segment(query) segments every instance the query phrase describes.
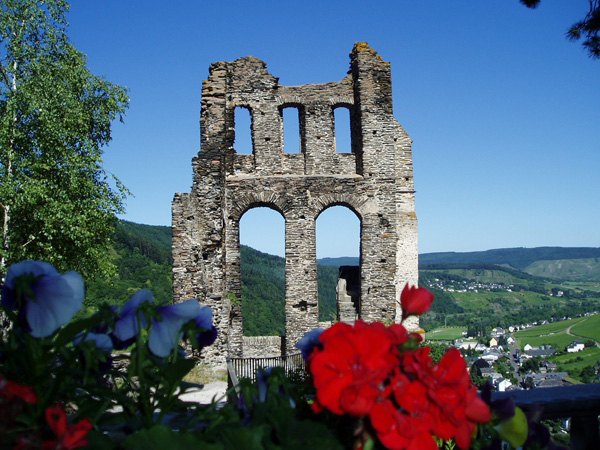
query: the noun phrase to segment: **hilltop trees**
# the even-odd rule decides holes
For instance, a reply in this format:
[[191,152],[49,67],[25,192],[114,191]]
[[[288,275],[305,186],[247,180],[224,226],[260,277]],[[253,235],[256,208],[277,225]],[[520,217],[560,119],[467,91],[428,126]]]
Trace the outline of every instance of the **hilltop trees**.
[[0,220],[1,226],[0,277],[10,263],[24,259],[40,259],[50,262],[60,271],[75,269],[85,276],[110,271],[107,243],[115,224],[115,213],[123,211],[123,200],[128,191],[117,180],[113,180],[102,167],[102,147],[111,140],[111,121],[124,113],[128,103],[127,90],[90,73],[86,66],[86,57],[69,42],[65,15],[70,5],[64,0],[1,0],[0,5]]

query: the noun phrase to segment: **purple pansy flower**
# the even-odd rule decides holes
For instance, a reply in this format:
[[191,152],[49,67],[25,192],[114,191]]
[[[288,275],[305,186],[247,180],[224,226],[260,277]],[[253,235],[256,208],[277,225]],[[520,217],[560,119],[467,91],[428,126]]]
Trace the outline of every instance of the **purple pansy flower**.
[[142,289],[137,291],[133,295],[122,308],[119,314],[119,318],[115,323],[115,329],[112,334],[121,343],[115,346],[120,349],[128,347],[134,338],[139,333],[140,327],[146,327],[146,319],[142,314],[139,318],[139,322],[137,311],[139,306],[145,302],[152,303],[153,299],[153,295],[150,291]]
[[2,288],[2,303],[7,307],[14,310],[19,309],[19,317],[30,334],[35,337],[46,337],[51,335],[59,328],[69,322],[77,311],[81,309],[84,296],[84,287],[82,278],[78,273],[73,271],[61,274],[51,265],[45,262],[28,260],[12,265],[8,270],[4,286]]
[[91,341],[95,342],[97,348],[98,348],[109,354],[113,352],[113,343],[109,335],[101,333],[96,333],[90,332],[86,334],[81,333],[76,336],[73,341],[74,345],[79,345],[83,341]]
[[321,345],[319,338],[325,329],[319,328],[308,331],[298,342],[295,346],[297,348],[301,351],[304,359],[306,361],[308,357],[315,347]]
[[207,346],[212,345],[215,341],[218,333],[212,322],[213,316],[212,309],[208,306],[204,306],[200,308],[200,312],[195,319],[196,326],[205,330],[200,332],[196,336],[200,349]]
[[162,358],[169,356],[181,338],[181,329],[183,325],[199,316],[200,312],[200,307],[197,300],[188,300],[183,302],[157,308],[157,312],[161,315],[162,320],[160,321],[153,319],[148,343],[150,351],[155,355]]

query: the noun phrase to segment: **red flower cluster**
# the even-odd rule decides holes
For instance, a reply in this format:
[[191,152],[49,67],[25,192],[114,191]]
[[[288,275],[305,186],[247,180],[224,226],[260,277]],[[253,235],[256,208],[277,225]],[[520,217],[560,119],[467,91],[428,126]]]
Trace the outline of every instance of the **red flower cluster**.
[[13,400],[17,398],[27,403],[32,404],[37,404],[37,398],[34,391],[32,387],[19,384],[9,380],[7,380],[0,375],[0,397],[4,397],[9,401]]
[[88,442],[85,438],[92,427],[90,420],[86,418],[69,427],[67,425],[67,419],[65,411],[61,405],[46,408],[45,414],[48,425],[57,439],[42,442],[42,450],[69,450],[87,446]]
[[[337,323],[319,336],[319,343],[307,358],[307,370],[311,373],[316,390],[316,398],[312,408],[316,413],[326,409],[336,414],[353,416],[368,419],[381,443],[388,449],[430,450],[439,448],[433,436],[446,440],[453,438],[461,449],[468,449],[477,423],[485,423],[492,419],[489,408],[477,395],[476,389],[471,383],[466,364],[458,349],[450,349],[438,363],[434,365],[429,353],[430,347],[415,348],[414,343],[421,339],[419,335],[408,333],[404,326],[397,324],[387,327],[381,323],[368,324],[359,320],[353,326],[343,323]],[[431,304],[429,296],[419,289],[411,292],[428,304],[426,310]],[[421,303],[414,307],[405,306],[403,301],[403,307],[407,312],[422,311]]]

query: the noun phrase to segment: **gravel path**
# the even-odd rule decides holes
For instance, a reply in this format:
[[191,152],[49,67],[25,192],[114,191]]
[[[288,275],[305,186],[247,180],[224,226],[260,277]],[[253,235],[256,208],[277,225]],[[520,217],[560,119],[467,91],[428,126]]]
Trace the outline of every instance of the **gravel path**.
[[223,381],[214,382],[208,383],[198,388],[191,388],[183,395],[180,398],[185,401],[196,402],[203,404],[209,404],[215,399],[219,402],[225,402],[224,396],[227,389],[227,383]]

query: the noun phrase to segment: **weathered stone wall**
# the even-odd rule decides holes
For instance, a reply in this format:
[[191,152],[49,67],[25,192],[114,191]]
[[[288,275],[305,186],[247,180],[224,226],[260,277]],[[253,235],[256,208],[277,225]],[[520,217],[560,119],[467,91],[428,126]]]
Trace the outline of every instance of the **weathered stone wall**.
[[282,345],[283,341],[281,337],[277,336],[251,336],[253,337],[243,336],[243,357],[247,358],[250,357],[276,357],[282,355]]
[[[290,353],[304,333],[318,325],[318,302],[315,221],[328,206],[343,205],[353,210],[361,221],[361,248],[359,317],[368,321],[380,320],[389,323],[400,320],[397,303],[405,283],[417,284],[417,225],[415,211],[410,138],[393,116],[390,66],[365,43],[357,43],[352,51],[349,75],[339,82],[289,87],[279,85],[278,80],[267,72],[265,63],[253,57],[211,64],[209,78],[203,83],[201,113],[201,150],[193,160],[194,179],[190,194],[176,194],[173,203],[173,244],[175,301],[195,298],[213,307],[220,334],[216,344],[207,352],[208,361],[223,362],[226,355],[241,356],[245,354],[241,315],[242,310],[239,238],[239,222],[245,211],[258,206],[266,206],[279,212],[285,220],[286,329],[285,350]],[[251,113],[253,154],[237,154],[233,146],[235,133],[235,107],[247,108]],[[301,153],[285,153],[283,146],[283,110],[287,107],[299,108]],[[336,153],[334,111],[338,106],[350,110],[352,153]]]

